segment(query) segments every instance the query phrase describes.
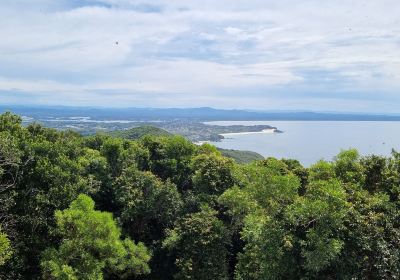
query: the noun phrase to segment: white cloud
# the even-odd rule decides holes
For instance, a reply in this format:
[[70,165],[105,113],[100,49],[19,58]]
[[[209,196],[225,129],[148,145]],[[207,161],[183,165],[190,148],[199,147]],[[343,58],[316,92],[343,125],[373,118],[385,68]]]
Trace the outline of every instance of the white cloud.
[[[35,94],[47,92],[46,98],[57,100],[68,100],[68,96],[89,102],[105,104],[102,98],[96,98],[96,92],[107,91],[129,102],[130,98],[145,103],[150,94],[159,96],[174,95],[173,99],[178,105],[197,100],[211,105],[224,99],[227,91],[242,92],[243,98],[234,97],[229,102],[229,106],[238,107],[246,103],[257,104],[261,102],[245,101],[244,97],[263,100],[269,104],[281,104],[279,97],[270,95],[278,86],[284,101],[286,87],[288,92],[298,85],[303,92],[321,90],[321,97],[327,92],[374,91],[381,92],[383,103],[397,93],[400,88],[400,8],[396,0],[366,1],[361,0],[307,1],[284,0],[190,1],[162,0],[146,1],[130,0],[72,1],[62,0],[58,1],[42,0],[33,2],[26,0],[16,0],[3,4],[0,8],[0,35],[3,39],[0,47],[0,90],[18,90]],[[185,98],[192,93],[197,98]],[[339,96],[339,100],[346,100],[346,96]]]

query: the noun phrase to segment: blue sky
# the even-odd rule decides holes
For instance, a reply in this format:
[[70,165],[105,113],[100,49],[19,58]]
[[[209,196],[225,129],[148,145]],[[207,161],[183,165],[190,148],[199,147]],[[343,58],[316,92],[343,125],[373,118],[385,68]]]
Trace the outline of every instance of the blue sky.
[[243,108],[267,110],[297,110],[372,112],[400,113],[400,3],[396,0],[329,0],[295,0],[201,0],[154,0],[150,1],[130,0],[4,0],[0,7],[0,104],[80,105],[119,107],[193,107],[208,106],[220,108]]

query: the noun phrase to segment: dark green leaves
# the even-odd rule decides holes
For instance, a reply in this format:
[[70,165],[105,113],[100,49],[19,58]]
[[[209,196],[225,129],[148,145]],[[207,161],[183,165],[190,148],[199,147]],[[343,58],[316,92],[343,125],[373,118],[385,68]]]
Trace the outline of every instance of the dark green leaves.
[[62,239],[61,244],[58,249],[50,249],[46,250],[41,264],[45,278],[66,279],[103,279],[103,273],[105,269],[117,273],[121,273],[144,274],[150,272],[147,263],[150,259],[150,255],[142,244],[135,244],[128,239],[120,240],[120,231],[110,213],[102,212],[94,210],[94,202],[88,196],[80,195],[76,200],[72,202],[69,208],[63,211],[56,211],[57,230]]

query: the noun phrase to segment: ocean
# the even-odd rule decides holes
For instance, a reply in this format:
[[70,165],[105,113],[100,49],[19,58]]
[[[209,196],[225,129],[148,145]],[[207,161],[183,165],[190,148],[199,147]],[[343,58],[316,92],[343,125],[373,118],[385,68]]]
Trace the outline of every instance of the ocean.
[[242,133],[225,135],[226,138],[220,142],[210,142],[219,148],[254,151],[266,157],[287,158],[298,159],[304,166],[309,166],[321,159],[331,160],[343,149],[355,148],[359,151],[361,155],[368,155],[372,154],[388,156],[393,149],[400,150],[400,122],[372,121],[219,121],[215,122],[207,122],[207,124],[220,125],[253,125],[264,124],[276,127],[284,133],[271,133],[271,131],[266,131],[263,133]]

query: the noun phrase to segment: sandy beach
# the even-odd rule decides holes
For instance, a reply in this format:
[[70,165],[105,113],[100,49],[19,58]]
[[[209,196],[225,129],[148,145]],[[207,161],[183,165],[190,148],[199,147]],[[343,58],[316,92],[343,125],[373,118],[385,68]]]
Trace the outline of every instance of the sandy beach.
[[229,133],[219,134],[222,135],[223,137],[227,137],[240,135],[257,134],[267,134],[276,133],[277,129],[273,128],[271,129],[265,129],[261,131],[249,132],[243,132],[233,133]]

